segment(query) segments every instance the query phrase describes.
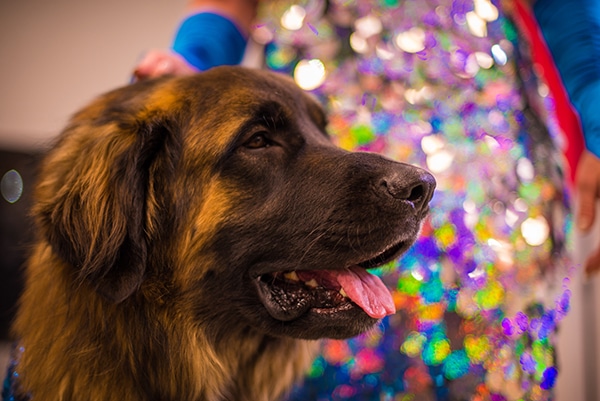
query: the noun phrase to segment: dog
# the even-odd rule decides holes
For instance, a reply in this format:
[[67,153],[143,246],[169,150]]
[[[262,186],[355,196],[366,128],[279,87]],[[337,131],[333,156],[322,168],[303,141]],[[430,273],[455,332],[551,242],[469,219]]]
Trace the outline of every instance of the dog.
[[349,152],[335,146],[326,132],[326,115],[314,97],[299,89],[292,80],[272,72],[235,67],[218,67],[194,76],[164,77],[127,86],[103,95],[73,116],[42,164],[32,212],[39,235],[26,268],[26,285],[13,328],[20,351],[13,368],[18,377],[11,385],[17,399],[80,401],[121,401],[278,400],[309,368],[321,338],[345,339],[366,331],[395,310],[392,297],[379,278],[366,271],[397,258],[414,243],[434,192],[435,180],[427,171],[374,154]]

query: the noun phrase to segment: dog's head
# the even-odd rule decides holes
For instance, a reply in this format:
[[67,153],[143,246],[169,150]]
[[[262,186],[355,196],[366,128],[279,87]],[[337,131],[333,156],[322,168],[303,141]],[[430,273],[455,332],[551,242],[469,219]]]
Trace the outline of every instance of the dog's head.
[[333,146],[325,129],[326,118],[320,105],[288,79],[269,72],[223,66],[195,76],[143,82],[111,92],[76,114],[45,163],[35,213],[47,240],[64,262],[75,292],[90,286],[109,300],[123,304],[144,302],[175,305],[191,312],[198,325],[213,327],[216,336],[235,327],[253,327],[266,333],[302,338],[351,337],[371,327],[378,319],[394,311],[392,298],[379,279],[366,272],[397,257],[415,241],[435,186],[434,178],[422,169],[389,160],[374,154],[348,152]]

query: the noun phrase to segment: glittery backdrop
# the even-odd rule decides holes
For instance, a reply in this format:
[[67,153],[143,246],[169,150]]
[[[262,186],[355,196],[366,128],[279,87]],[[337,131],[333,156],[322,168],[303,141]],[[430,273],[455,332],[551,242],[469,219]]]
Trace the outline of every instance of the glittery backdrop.
[[486,0],[442,0],[316,1],[265,1],[255,39],[265,44],[268,68],[293,75],[299,85],[319,97],[330,113],[329,129],[335,141],[343,148],[378,152],[391,158],[425,167],[435,175],[439,184],[431,205],[431,214],[416,245],[401,259],[376,271],[393,290],[398,313],[382,322],[375,330],[349,341],[326,341],[306,380],[290,397],[296,400],[548,400],[558,372],[553,345],[556,326],[569,309],[569,263],[565,255],[569,222],[560,148],[562,138],[552,114],[553,104],[546,85],[537,77],[524,42],[497,2]]

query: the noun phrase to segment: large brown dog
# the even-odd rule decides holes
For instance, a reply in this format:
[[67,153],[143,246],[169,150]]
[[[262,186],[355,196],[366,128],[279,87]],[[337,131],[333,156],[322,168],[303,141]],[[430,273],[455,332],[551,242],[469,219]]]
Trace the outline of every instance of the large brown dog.
[[14,329],[23,350],[16,368],[20,378],[14,386],[22,397],[30,393],[35,401],[123,401],[274,400],[281,396],[309,365],[319,338],[347,338],[368,330],[383,316],[394,312],[393,301],[380,280],[364,270],[386,263],[406,250],[415,240],[436,184],[432,176],[420,169],[366,153],[350,153],[332,145],[325,130],[326,119],[318,103],[287,79],[271,73],[223,66],[192,77],[166,78],[139,83],[108,93],[75,115],[42,167],[34,211],[40,235],[27,269],[27,283]]

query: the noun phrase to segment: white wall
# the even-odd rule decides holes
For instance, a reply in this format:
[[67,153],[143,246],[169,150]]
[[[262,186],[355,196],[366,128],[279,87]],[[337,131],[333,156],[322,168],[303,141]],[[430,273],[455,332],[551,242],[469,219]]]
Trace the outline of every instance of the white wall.
[[183,11],[185,0],[0,0],[0,147],[6,149],[23,149],[42,146],[62,128],[67,118],[75,111],[96,95],[128,82],[133,66],[144,51],[154,47],[168,47]]
[[[556,396],[557,401],[600,401],[600,274],[588,279],[579,270],[571,282],[572,297],[570,314],[561,322],[557,349],[558,353],[559,371]],[[574,261],[578,267],[583,264],[588,253],[600,244],[600,204],[596,213],[597,218],[593,229],[585,235],[577,231],[574,234]]]

